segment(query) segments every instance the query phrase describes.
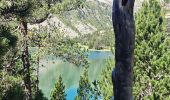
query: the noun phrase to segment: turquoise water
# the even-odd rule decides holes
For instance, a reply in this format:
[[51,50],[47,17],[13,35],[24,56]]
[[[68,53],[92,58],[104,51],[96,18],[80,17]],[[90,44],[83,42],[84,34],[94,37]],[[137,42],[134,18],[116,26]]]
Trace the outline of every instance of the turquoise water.
[[[40,87],[45,95],[45,96],[49,98],[50,96],[51,91],[58,78],[59,75],[61,75],[63,79],[63,81],[66,87],[67,100],[74,100],[74,98],[77,94],[77,89],[79,82],[80,76],[81,76],[83,72],[83,68],[77,67],[74,65],[67,62],[63,62],[62,60],[51,57],[49,57],[41,60],[41,64],[45,66],[40,68]],[[90,62],[89,74],[89,78],[91,81],[96,79],[100,77],[99,76],[102,70],[105,66],[106,62],[106,59],[110,57],[113,57],[112,53],[108,51],[91,51],[88,58]]]
[[77,87],[71,87],[67,89],[66,92],[67,96],[66,99],[69,100],[74,100],[74,98],[77,94]]

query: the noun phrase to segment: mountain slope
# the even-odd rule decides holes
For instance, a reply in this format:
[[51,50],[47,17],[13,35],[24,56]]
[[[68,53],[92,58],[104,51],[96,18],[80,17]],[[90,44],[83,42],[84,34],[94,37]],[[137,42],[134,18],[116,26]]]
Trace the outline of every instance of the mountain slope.
[[49,24],[55,26],[60,32],[65,33],[69,36],[71,37],[75,37],[79,35],[87,34],[91,34],[99,30],[103,32],[108,30],[109,29],[107,28],[112,29],[111,12],[111,5],[106,3],[101,2],[93,0],[88,0],[85,4],[83,8],[81,9],[71,11],[67,12],[64,12],[59,15],[53,15],[47,20],[40,24],[30,25],[28,27],[30,30],[34,28],[38,29],[40,25],[41,26],[45,26],[44,27],[48,26],[49,28]]
[[[55,26],[59,31],[59,32],[67,34],[70,37],[77,37],[78,35],[89,34],[95,33],[96,31],[107,32],[112,30],[112,22],[111,18],[112,12],[112,0],[87,0],[87,1],[82,9],[75,10],[67,12],[63,12],[59,15],[52,15],[49,19],[42,23],[37,25],[29,25],[28,29],[37,28],[40,26],[49,26],[49,24]],[[141,1],[143,0],[137,0],[135,4],[135,12],[141,5]]]
[[98,30],[104,30],[112,27],[111,18],[111,5],[109,5],[105,3],[97,1],[87,1],[83,9],[80,9],[68,12],[65,12],[58,16],[59,19],[63,22],[69,27],[70,27],[79,34],[89,34],[94,32]]

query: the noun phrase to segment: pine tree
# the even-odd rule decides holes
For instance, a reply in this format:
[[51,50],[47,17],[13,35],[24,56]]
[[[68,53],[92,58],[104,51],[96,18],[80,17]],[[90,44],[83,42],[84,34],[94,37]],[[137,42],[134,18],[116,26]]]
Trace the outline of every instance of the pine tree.
[[2,69],[2,66],[4,65],[2,65],[4,61],[5,61],[3,56],[12,48],[15,47],[17,41],[17,37],[12,34],[11,33],[10,27],[2,25],[0,25],[0,69]]
[[113,94],[113,91],[109,89],[113,88],[111,76],[112,70],[114,66],[114,64],[113,59],[109,58],[108,60],[107,58],[107,61],[106,65],[102,71],[99,82],[100,92],[101,90],[101,95],[104,100],[108,100],[112,98]]
[[60,75],[59,78],[56,84],[55,85],[54,89],[51,93],[51,100],[66,100],[65,87],[65,86],[62,81],[62,77]]
[[170,80],[170,73],[169,75],[170,69],[170,48],[169,50],[170,42],[170,38],[166,32],[165,20],[164,16],[165,16],[162,8],[157,0],[148,0],[148,2],[145,1],[142,6],[142,7],[136,15],[136,24],[137,28],[136,37],[135,61],[134,74],[135,74],[134,81],[135,79],[134,88],[134,99],[141,100],[166,100],[170,99],[170,89],[169,91],[170,85],[169,86]]
[[1,83],[0,88],[0,100],[23,100],[25,99],[24,94],[24,90],[20,84],[21,84],[22,80],[22,78],[20,77],[15,77],[11,75],[10,76],[7,72],[3,71],[4,72],[0,71],[0,85]]
[[41,10],[43,8],[47,8],[45,4],[45,2],[33,1],[34,0],[26,1],[9,1],[9,2],[4,0],[0,3],[2,4],[6,4],[7,5],[1,6],[1,12],[0,10],[1,15],[5,18],[7,15],[9,19],[14,20],[17,18],[17,21],[19,21],[19,28],[22,35],[22,43],[23,41],[22,48],[23,46],[22,51],[21,58],[23,65],[23,71],[24,69],[23,76],[24,83],[26,90],[26,96],[28,100],[32,100],[32,89],[31,84],[30,67],[29,53],[28,48],[28,33],[27,24],[30,23],[37,23],[41,22],[47,18],[45,17],[49,14],[43,14],[46,16],[41,18],[39,13],[37,17],[40,17],[40,19],[37,19],[34,14],[33,12],[37,9],[37,10]]
[[62,11],[67,11],[75,9],[81,6],[82,2],[81,0],[72,0],[74,1],[66,0],[60,0],[60,2],[56,3],[55,3],[50,0],[15,0],[11,1],[1,0],[0,5],[0,14],[2,17],[2,18],[7,20],[7,22],[12,20],[16,22],[18,24],[20,33],[21,33],[22,39],[21,58],[23,66],[22,71],[23,69],[23,77],[25,88],[26,99],[31,100],[32,100],[32,93],[31,70],[30,66],[31,67],[29,56],[30,56],[29,53],[28,48],[29,44],[28,39],[29,41],[28,34],[28,23],[35,24],[40,23],[47,19],[50,13],[58,13]]
[[75,97],[75,100],[90,100],[90,99],[92,95],[91,92],[92,94],[92,90],[91,85],[88,78],[88,70],[85,68],[83,75],[80,77],[79,86],[79,88],[77,90],[78,95]]

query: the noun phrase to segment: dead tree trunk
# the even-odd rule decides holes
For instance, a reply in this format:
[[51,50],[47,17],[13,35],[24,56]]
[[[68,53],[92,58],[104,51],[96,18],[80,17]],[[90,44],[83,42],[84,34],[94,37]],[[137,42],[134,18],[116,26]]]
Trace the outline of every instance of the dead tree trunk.
[[113,6],[112,10],[113,10],[112,14],[112,18],[115,35],[115,68],[112,74],[112,77],[114,89],[114,100],[133,100],[132,92],[133,76],[133,64],[134,56],[135,38],[135,24],[134,20],[133,13],[134,4],[135,0],[113,0]]
[[27,21],[26,23],[24,18],[21,18],[20,23],[20,29],[23,36],[23,45],[22,56],[23,70],[24,68],[23,77],[24,83],[26,91],[25,90],[26,94],[26,100],[32,100],[32,91],[31,82],[30,69],[29,54],[28,47],[28,43],[27,28]]

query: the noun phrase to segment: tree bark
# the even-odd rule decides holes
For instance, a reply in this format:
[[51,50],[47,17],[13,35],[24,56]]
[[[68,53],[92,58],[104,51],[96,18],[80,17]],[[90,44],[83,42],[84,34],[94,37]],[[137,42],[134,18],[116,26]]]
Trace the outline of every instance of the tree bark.
[[23,68],[24,70],[23,75],[24,73],[23,77],[26,93],[26,100],[32,100],[32,91],[31,82],[30,69],[29,54],[28,47],[28,43],[27,28],[27,21],[26,23],[24,18],[21,18],[20,21],[20,29],[23,36],[23,43],[22,58]]
[[135,38],[135,25],[133,13],[134,4],[135,0],[113,0],[112,16],[113,26],[115,34],[115,68],[112,73],[112,78],[114,90],[114,100],[133,100],[132,90],[133,78],[133,66],[134,56]]

